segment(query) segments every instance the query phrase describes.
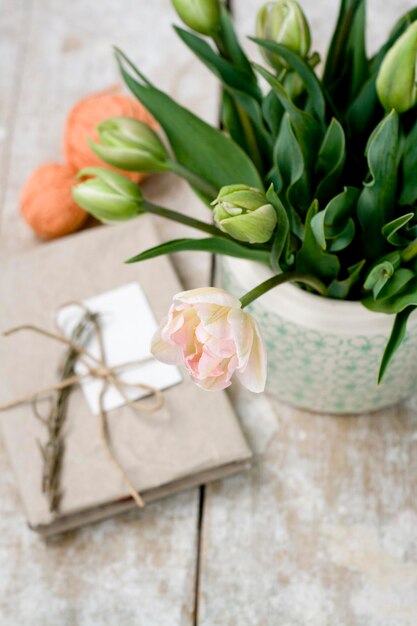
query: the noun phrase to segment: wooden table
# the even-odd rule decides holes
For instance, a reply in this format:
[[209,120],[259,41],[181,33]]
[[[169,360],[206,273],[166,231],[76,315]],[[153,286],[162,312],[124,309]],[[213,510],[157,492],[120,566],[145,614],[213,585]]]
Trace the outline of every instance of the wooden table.
[[[257,458],[252,472],[182,494],[136,512],[72,533],[45,543],[27,529],[4,450],[0,450],[0,622],[1,626],[305,626],[415,626],[417,622],[417,514],[416,495],[417,400],[373,415],[340,418],[312,415],[284,406],[270,398],[253,396],[235,387],[230,393]],[[216,123],[218,99],[216,82],[175,37],[169,25],[175,19],[169,0],[70,0],[0,0],[0,161],[1,255],[16,255],[39,244],[18,215],[18,192],[29,173],[42,161],[59,159],[61,134],[67,110],[80,96],[118,82],[110,44],[120,44],[155,82],[211,122]],[[203,210],[183,184],[166,175],[147,182],[144,193],[166,205],[196,212]],[[372,49],[383,40],[394,18],[414,5],[413,1],[370,1],[370,41]],[[316,46],[322,53],[335,20],[336,0],[303,0],[313,27]],[[174,260],[186,287],[207,283],[208,259],[203,255],[179,256]],[[258,0],[238,0],[234,4],[240,33],[251,33]],[[158,225],[164,238],[184,231],[162,222]]]

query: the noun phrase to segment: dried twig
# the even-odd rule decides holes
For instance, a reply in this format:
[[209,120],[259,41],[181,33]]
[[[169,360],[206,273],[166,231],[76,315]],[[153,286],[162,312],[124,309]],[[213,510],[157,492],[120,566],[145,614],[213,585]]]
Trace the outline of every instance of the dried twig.
[[[67,414],[68,402],[73,386],[67,386],[62,389],[58,390],[51,399],[51,405],[47,417],[42,417],[38,409],[36,398],[32,404],[35,415],[45,424],[48,432],[48,438],[45,444],[39,444],[44,464],[42,482],[42,490],[47,496],[51,513],[57,513],[62,495],[60,487],[60,480],[64,450],[64,443],[63,428]],[[91,332],[96,315],[87,311],[83,316],[71,335],[71,341],[78,345],[85,345]],[[76,363],[80,353],[71,345],[66,352],[59,368],[60,379],[65,380],[74,375]]]

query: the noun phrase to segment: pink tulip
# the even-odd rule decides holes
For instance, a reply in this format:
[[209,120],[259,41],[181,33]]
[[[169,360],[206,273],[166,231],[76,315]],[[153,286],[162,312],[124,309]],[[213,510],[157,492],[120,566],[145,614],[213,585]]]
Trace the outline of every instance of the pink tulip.
[[152,341],[152,352],[157,359],[168,364],[185,365],[195,383],[207,390],[219,390],[228,387],[235,372],[241,383],[250,390],[258,393],[264,391],[266,379],[266,355],[258,325],[251,315],[242,310],[240,301],[222,289],[214,288],[200,288],[176,294],[168,314],[168,318],[163,321]]

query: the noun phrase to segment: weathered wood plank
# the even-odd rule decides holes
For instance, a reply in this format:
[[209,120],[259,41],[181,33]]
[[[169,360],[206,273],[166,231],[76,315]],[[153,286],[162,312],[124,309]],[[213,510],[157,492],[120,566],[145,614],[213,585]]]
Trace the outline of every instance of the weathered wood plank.
[[[203,626],[356,626],[415,626],[417,611],[417,549],[415,529],[417,520],[416,476],[417,470],[417,402],[415,398],[406,405],[368,416],[339,418],[308,414],[283,405],[271,398],[255,397],[235,388],[233,398],[256,454],[255,465],[251,473],[207,487],[201,543],[198,625]],[[383,41],[395,18],[412,7],[414,2],[388,3],[378,0],[369,2],[370,49],[374,50]],[[315,46],[324,54],[339,4],[330,0],[304,0],[303,4],[313,26]],[[253,33],[253,20],[260,3],[256,0],[236,1],[233,5],[241,34]],[[253,45],[247,48],[256,54]]]
[[[144,512],[127,514],[112,520],[69,533],[60,538],[45,542],[24,527],[20,504],[16,499],[6,466],[6,475],[2,477],[0,522],[1,530],[0,555],[0,617],[2,625],[64,626],[112,626],[116,624],[148,626],[156,618],[161,626],[188,626],[193,624],[196,538],[196,494],[195,490],[147,507]],[[5,502],[6,489],[12,497]],[[0,459],[3,465],[4,453],[0,452]]]
[[32,0],[0,0],[0,56],[2,60],[2,70],[0,74],[0,208],[2,204],[2,200],[5,194],[9,165],[9,154],[14,127],[15,115],[15,107],[21,87],[20,73],[27,53],[27,37],[32,9]]
[[417,469],[417,403],[415,399],[405,406],[362,417],[336,417],[313,415],[237,392],[235,400],[243,418],[244,426],[257,454],[255,466],[250,474],[207,487],[202,542],[202,566],[200,575],[199,626],[275,626],[281,624],[292,626],[330,626],[337,623],[343,626],[414,626],[417,607],[417,559],[415,527],[417,520],[417,493],[415,480]]
[[[12,255],[40,244],[23,222],[18,212],[18,198],[22,184],[33,169],[43,161],[60,159],[61,136],[67,111],[79,97],[118,82],[117,69],[112,57],[111,45],[116,43],[129,53],[154,80],[181,101],[213,123],[217,116],[217,94],[215,83],[172,32],[171,25],[175,17],[169,0],[112,1],[58,0],[34,0],[32,13],[30,0],[3,0],[0,44],[2,69],[0,73],[2,136],[7,143],[0,173],[5,191],[2,216],[1,254]],[[148,507],[143,514],[134,513],[71,534],[46,544],[25,527],[24,517],[3,447],[0,442],[0,624],[5,625],[54,626],[60,624],[79,626],[133,625],[190,626],[193,622],[199,494],[194,490]],[[144,184],[145,194],[156,202],[194,213],[207,211],[196,200],[186,185],[170,176],[161,176]],[[176,261],[186,285],[206,284],[209,264],[208,255],[193,255],[193,264],[188,256],[179,256]],[[163,237],[184,236],[185,231],[162,221],[158,223]]]

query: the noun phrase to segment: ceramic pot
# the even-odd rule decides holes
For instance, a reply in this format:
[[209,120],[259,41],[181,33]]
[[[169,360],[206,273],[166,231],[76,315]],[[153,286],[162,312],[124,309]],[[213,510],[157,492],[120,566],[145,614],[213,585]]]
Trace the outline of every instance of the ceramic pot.
[[[337,414],[369,412],[394,404],[417,392],[417,312],[410,316],[406,338],[394,358],[381,384],[376,384],[381,357],[394,321],[393,316],[368,311],[361,303],[329,299],[311,294],[293,285],[285,284],[265,294],[248,307],[260,324],[268,353],[268,370],[267,391],[289,404],[316,412]],[[271,275],[268,268],[256,263],[222,256],[220,263],[220,283],[226,290],[239,297]]]

